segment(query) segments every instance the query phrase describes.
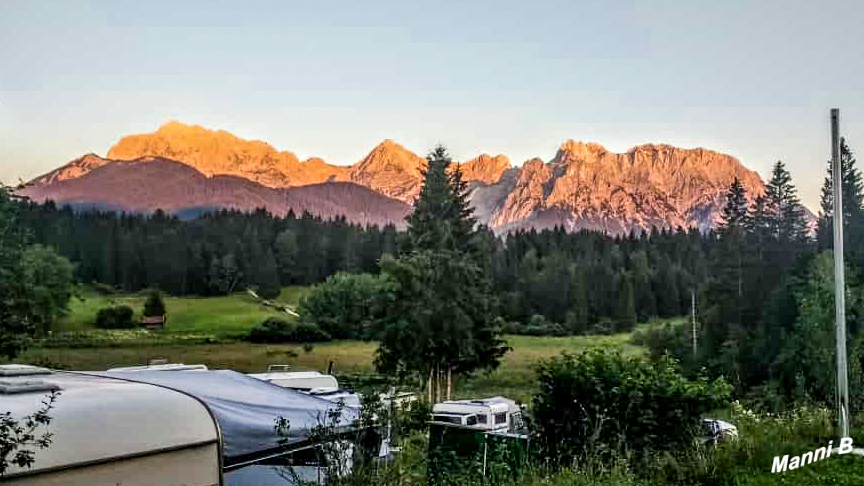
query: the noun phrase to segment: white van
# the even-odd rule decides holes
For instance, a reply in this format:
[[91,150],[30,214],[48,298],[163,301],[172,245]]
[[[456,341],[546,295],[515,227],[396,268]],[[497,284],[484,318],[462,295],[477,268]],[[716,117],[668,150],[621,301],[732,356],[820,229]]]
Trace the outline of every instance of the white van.
[[521,408],[512,400],[498,396],[482,399],[458,400],[442,402],[434,405],[432,414],[431,421],[439,424],[454,425],[474,428],[482,430],[504,432],[516,432],[524,427]]

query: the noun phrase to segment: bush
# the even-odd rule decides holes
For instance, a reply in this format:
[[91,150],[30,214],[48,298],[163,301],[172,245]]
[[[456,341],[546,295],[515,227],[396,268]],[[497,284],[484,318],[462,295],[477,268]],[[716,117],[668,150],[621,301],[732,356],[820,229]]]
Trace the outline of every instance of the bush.
[[307,343],[331,341],[331,336],[314,324],[304,323],[297,323],[289,334],[294,342]]
[[544,316],[540,315],[533,315],[530,319],[528,324],[523,324],[519,322],[504,322],[499,324],[503,334],[535,336],[566,336],[572,334],[561,325],[553,322],[548,322]]
[[288,342],[297,343],[322,342],[331,340],[331,336],[327,333],[316,326],[308,323],[294,324],[277,317],[270,317],[260,324],[252,328],[249,335],[249,341],[256,343],[284,343]]
[[546,457],[560,464],[571,464],[574,458],[599,451],[635,451],[672,450],[690,445],[702,414],[715,409],[728,402],[731,387],[722,379],[709,383],[704,377],[694,381],[685,379],[679,372],[676,362],[669,357],[654,364],[639,357],[624,358],[620,353],[596,349],[575,356],[567,354],[541,362],[538,370],[540,389],[533,402],[534,417],[540,445]]
[[156,290],[149,291],[147,299],[144,304],[143,315],[149,317],[162,316],[166,314],[166,307],[160,292]]
[[129,329],[135,327],[133,319],[134,312],[132,308],[126,305],[120,305],[100,309],[97,313],[95,325],[101,329]]
[[393,292],[395,285],[388,277],[363,274],[338,273],[331,276],[323,283],[315,286],[310,294],[301,300],[298,310],[300,323],[315,325],[335,339],[375,339],[375,327],[394,298]]

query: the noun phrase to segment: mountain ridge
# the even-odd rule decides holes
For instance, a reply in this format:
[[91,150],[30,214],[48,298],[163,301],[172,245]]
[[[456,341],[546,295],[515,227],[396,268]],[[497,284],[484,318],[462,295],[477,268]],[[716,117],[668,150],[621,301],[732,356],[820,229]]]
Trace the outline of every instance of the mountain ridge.
[[[651,227],[696,227],[704,231],[716,226],[726,191],[734,178],[739,179],[751,198],[764,192],[764,184],[757,172],[748,169],[735,157],[705,148],[681,148],[662,143],[647,143],[635,146],[622,153],[611,152],[601,144],[570,139],[560,144],[552,158],[546,161],[537,156],[514,168],[506,156],[483,154],[452,166],[460,169],[470,188],[470,199],[480,221],[499,233],[520,229],[562,226],[568,230],[586,228],[614,233],[650,231]],[[107,164],[143,163],[154,160],[171,160],[190,166],[206,177],[236,176],[272,189],[298,188],[316,184],[342,182],[363,186],[386,198],[411,204],[421,188],[425,159],[390,139],[383,140],[360,160],[351,165],[333,165],[316,156],[301,161],[291,152],[277,150],[263,141],[242,139],[227,132],[171,121],[150,134],[127,135],[111,147],[106,158],[88,154],[33,180],[32,185],[50,187],[66,180],[79,178]]]

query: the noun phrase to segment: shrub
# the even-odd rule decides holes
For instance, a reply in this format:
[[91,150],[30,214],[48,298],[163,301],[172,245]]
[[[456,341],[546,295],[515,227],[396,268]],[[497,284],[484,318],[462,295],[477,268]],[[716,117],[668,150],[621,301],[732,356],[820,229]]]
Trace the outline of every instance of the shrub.
[[499,324],[503,334],[523,335],[532,336],[565,336],[571,333],[561,325],[553,322],[548,322],[544,316],[540,315],[533,315],[530,319],[528,324],[523,324],[519,322],[501,322],[499,317]]
[[290,333],[291,340],[295,342],[305,343],[322,342],[331,341],[331,336],[314,324],[304,323],[301,322],[293,326],[293,328]]
[[298,310],[300,323],[315,325],[335,339],[374,339],[376,334],[375,327],[394,298],[393,290],[395,285],[388,277],[363,274],[338,273],[328,278],[324,283],[315,286],[310,294],[301,300]]
[[623,357],[620,353],[596,349],[577,355],[567,354],[541,362],[538,369],[540,389],[533,402],[534,418],[540,444],[546,457],[560,464],[566,464],[588,452],[607,451],[633,451],[672,450],[690,444],[702,414],[715,409],[728,401],[731,388],[722,378],[710,383],[704,377],[694,381],[685,379],[680,373],[676,362],[669,357],[653,364],[638,357]]
[[134,312],[132,308],[126,305],[121,305],[103,308],[98,311],[95,326],[101,329],[129,329],[135,327],[133,319]]
[[299,343],[322,342],[331,340],[330,335],[316,326],[308,323],[294,324],[277,317],[270,317],[260,324],[252,328],[249,335],[249,341],[257,343],[284,343],[288,342]]
[[143,315],[148,317],[155,316],[162,316],[166,314],[166,307],[160,292],[157,290],[150,290],[147,299],[144,304]]

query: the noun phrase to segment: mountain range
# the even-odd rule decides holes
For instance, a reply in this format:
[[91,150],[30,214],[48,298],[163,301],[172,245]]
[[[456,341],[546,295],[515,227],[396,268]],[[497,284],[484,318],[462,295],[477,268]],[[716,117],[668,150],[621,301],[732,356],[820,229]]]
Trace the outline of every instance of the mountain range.
[[[152,133],[125,136],[109,149],[106,158],[89,153],[31,181],[17,192],[35,200],[131,211],[165,210],[183,215],[226,206],[248,211],[262,206],[277,214],[306,211],[325,217],[344,215],[353,222],[379,224],[390,222],[401,225],[421,187],[425,159],[392,140],[384,140],[353,165],[335,165],[315,157],[301,161],[293,152],[279,151],[265,142],[241,139],[227,132],[171,121]],[[482,154],[451,166],[459,168],[470,185],[470,198],[478,219],[499,233],[525,228],[547,228],[559,225],[570,231],[586,228],[618,234],[664,227],[697,227],[703,231],[716,226],[729,184],[737,177],[751,196],[764,193],[764,184],[757,173],[746,168],[734,157],[703,148],[685,149],[663,144],[642,144],[620,154],[607,151],[602,145],[569,140],[561,144],[552,159],[533,158],[514,168],[507,156]]]

